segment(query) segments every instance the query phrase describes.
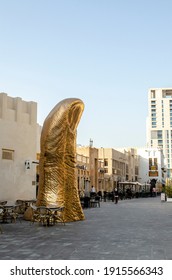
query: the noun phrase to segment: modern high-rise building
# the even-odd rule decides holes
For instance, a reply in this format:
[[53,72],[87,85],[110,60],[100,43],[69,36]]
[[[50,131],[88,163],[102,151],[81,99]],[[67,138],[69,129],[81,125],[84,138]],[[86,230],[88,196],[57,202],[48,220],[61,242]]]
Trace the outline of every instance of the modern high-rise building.
[[162,172],[167,171],[167,177],[172,177],[172,88],[150,88],[148,95],[148,107],[147,130],[147,147],[150,147],[162,149],[164,156],[165,161],[164,166],[162,169]]

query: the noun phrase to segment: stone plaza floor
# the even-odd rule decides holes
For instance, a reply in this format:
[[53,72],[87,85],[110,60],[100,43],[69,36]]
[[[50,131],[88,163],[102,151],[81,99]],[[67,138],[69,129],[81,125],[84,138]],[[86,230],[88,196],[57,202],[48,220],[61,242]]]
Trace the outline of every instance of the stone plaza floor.
[[121,201],[116,205],[112,202],[101,202],[100,208],[92,208],[84,210],[85,220],[76,222],[66,223],[66,225],[58,225],[47,227],[25,221],[10,224],[1,224],[4,233],[0,235],[0,260],[93,260],[172,260],[172,203],[161,202],[159,197],[141,198]]

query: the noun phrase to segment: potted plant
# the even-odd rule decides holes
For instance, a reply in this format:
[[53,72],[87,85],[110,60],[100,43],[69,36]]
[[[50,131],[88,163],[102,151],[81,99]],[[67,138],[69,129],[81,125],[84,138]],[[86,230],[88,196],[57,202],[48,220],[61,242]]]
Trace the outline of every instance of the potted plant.
[[167,198],[167,202],[172,202],[172,182],[168,182],[168,183],[165,187],[165,191]]

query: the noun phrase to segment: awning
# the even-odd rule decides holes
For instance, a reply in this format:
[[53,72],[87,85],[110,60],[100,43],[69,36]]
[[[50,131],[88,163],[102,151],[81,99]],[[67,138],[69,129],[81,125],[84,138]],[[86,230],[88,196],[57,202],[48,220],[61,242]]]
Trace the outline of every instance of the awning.
[[125,182],[119,182],[119,184],[126,185],[137,185],[142,186],[142,184],[141,183],[136,181],[134,182],[128,181],[130,182],[126,181],[123,181]]

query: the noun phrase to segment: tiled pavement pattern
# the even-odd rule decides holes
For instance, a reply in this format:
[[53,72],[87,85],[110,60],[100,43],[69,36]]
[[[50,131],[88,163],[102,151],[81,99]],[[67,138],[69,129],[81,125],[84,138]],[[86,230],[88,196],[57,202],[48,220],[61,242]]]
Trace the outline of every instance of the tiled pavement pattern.
[[172,260],[172,203],[161,202],[159,197],[151,198],[143,198],[121,201],[116,205],[112,202],[101,202],[101,208],[84,209],[85,221],[67,223],[66,225],[59,225],[47,227],[36,224],[31,225],[28,221],[17,222],[16,224],[2,224],[4,234],[0,234],[0,260],[12,260],[27,259],[32,260],[36,259],[41,260],[49,259],[70,260],[91,260],[95,259],[100,260],[142,260]]

